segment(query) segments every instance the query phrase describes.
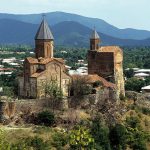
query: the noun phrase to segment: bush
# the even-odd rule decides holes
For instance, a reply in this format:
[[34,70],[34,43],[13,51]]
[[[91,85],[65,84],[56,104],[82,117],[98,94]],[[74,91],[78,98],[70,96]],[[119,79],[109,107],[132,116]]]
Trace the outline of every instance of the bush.
[[18,143],[14,144],[10,147],[12,147],[12,150],[27,150],[31,149],[36,150],[47,150],[51,149],[50,143],[49,145],[48,142],[44,142],[43,139],[40,138],[36,136],[37,137],[29,137],[18,141]]
[[142,113],[146,115],[150,115],[150,109],[148,108],[143,107],[142,109]]
[[56,132],[52,137],[53,141],[52,141],[51,145],[57,149],[61,150],[65,145],[67,145],[69,138],[68,140],[68,135],[65,133],[60,132]]
[[117,124],[111,129],[110,134],[110,138],[111,144],[113,148],[114,149],[121,150],[125,150],[127,145],[127,133],[126,129],[123,125],[119,124]]
[[44,112],[40,112],[37,116],[37,121],[40,125],[51,126],[54,124],[55,120],[54,114],[52,112],[46,111],[42,111]]
[[125,89],[128,91],[135,91],[140,92],[142,87],[145,86],[145,81],[140,79],[138,79],[134,77],[133,77],[129,79],[128,79],[125,84]]
[[94,140],[88,129],[84,127],[80,126],[76,126],[74,130],[73,128],[70,132],[69,136],[70,142],[70,146],[72,150],[74,149],[75,150],[80,149],[84,149],[89,150],[93,149],[94,144]]
[[94,148],[99,149],[108,150],[112,149],[110,147],[109,132],[109,129],[106,124],[105,124],[101,121],[103,120],[98,117],[96,117],[92,122],[91,133],[95,141],[96,147]]
[[135,129],[135,128],[139,128],[140,126],[140,121],[138,117],[132,116],[131,117],[127,117],[126,120],[127,125],[132,128]]

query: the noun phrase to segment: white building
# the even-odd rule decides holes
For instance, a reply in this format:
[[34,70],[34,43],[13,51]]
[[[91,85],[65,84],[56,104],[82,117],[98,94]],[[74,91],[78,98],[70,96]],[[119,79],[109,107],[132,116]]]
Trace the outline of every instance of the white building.
[[86,67],[80,67],[76,70],[69,70],[69,74],[72,75],[88,75],[88,68]]
[[149,84],[148,86],[142,87],[141,91],[142,89],[142,93],[150,93],[150,85]]
[[133,76],[138,77],[149,77],[150,75],[146,73],[137,73]]

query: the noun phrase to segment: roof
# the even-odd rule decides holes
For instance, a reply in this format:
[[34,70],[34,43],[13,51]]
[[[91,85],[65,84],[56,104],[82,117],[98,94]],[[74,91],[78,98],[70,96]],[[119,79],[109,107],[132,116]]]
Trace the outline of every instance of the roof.
[[42,60],[38,63],[41,64],[46,64],[52,61],[57,61],[61,63],[64,63],[64,60],[61,58],[42,58]]
[[40,76],[44,73],[46,72],[44,71],[39,71],[31,75],[32,78],[36,78]]
[[138,73],[133,76],[138,77],[146,77],[150,76],[149,74],[143,73]]
[[27,57],[26,60],[31,64],[37,64],[38,63],[38,59],[30,57]]
[[114,52],[118,51],[122,52],[121,48],[118,46],[103,46],[101,47],[100,47],[98,51],[101,52]]
[[46,64],[54,60],[55,60],[61,63],[64,63],[64,60],[61,58],[42,58],[42,57],[38,59],[30,57],[27,57],[26,60],[29,60],[27,61],[31,64]]
[[143,73],[146,72],[150,72],[150,69],[140,69],[134,72],[138,73],[143,72]]
[[50,29],[48,25],[48,24],[44,18],[43,21],[42,21],[40,26],[35,37],[35,39],[39,40],[37,39],[42,39],[45,40],[43,39],[47,40],[45,39],[49,40],[53,40],[54,38]]
[[116,88],[116,85],[110,82],[109,82],[103,78],[99,76],[96,74],[92,75],[81,75],[83,76],[79,75],[75,75],[71,76],[74,78],[72,79],[82,78],[86,79],[87,83],[89,83],[90,84],[95,82],[98,81],[102,82],[103,86],[105,87]]
[[17,69],[11,68],[0,68],[0,71],[13,71]]
[[150,89],[150,85],[144,87],[142,87],[142,90],[147,90],[148,89],[149,90]]
[[91,35],[90,39],[100,39],[100,38],[96,30],[94,29]]

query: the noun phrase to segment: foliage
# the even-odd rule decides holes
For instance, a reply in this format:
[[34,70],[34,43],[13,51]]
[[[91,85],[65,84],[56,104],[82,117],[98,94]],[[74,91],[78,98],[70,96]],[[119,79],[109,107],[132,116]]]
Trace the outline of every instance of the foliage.
[[42,125],[48,126],[52,126],[53,125],[55,121],[55,117],[53,113],[48,111],[45,111],[38,113],[37,118],[37,122]]
[[55,135],[54,133],[52,137],[53,141],[52,140],[51,145],[57,149],[61,150],[62,148],[63,147],[68,144],[69,138],[67,133],[63,132],[55,132]]
[[147,150],[146,145],[146,143],[149,137],[149,134],[143,131],[142,132],[142,127],[140,125],[140,119],[138,117],[132,116],[131,117],[127,117],[126,122],[128,137],[127,138],[127,142],[131,149],[132,148],[134,150]]
[[127,126],[129,126],[131,128],[136,129],[134,128],[139,128],[140,126],[140,121],[138,117],[134,116],[131,116],[126,118],[126,122]]
[[121,124],[116,124],[110,131],[110,138],[111,144],[113,149],[116,150],[116,149],[119,150],[125,150],[126,148],[127,141],[126,140],[127,136],[127,132],[125,126]]
[[46,82],[45,88],[45,92],[46,98],[47,96],[53,99],[62,99],[63,96],[62,91],[58,85],[56,81],[48,81],[50,82]]
[[3,87],[3,94],[9,98],[7,99],[12,99],[10,98],[14,97],[14,93],[12,88],[10,87]]
[[124,71],[125,77],[130,78],[134,76],[134,70],[132,69],[128,69],[130,70],[126,70]]
[[37,137],[30,137],[23,139],[19,140],[19,142],[15,144],[12,144],[11,148],[13,149],[11,150],[30,150],[28,149],[37,150],[49,150],[51,147],[49,143],[48,142],[44,142],[43,139],[36,136]]
[[94,139],[96,147],[95,148],[99,150],[101,148],[104,150],[108,150],[112,149],[110,147],[109,132],[109,129],[106,124],[102,122],[102,120],[98,117],[96,117],[92,122],[91,133]]
[[125,89],[131,91],[135,91],[140,92],[142,87],[145,86],[145,81],[140,79],[134,78],[135,77],[128,79],[125,84]]
[[141,110],[142,108],[142,113],[146,115],[150,115],[150,108],[142,107]]
[[0,150],[10,150],[10,144],[6,141],[4,131],[0,130]]
[[73,80],[70,86],[71,90],[72,92],[73,90],[73,95],[76,96],[81,96],[86,95],[92,93],[92,87],[86,83],[88,82],[86,78],[85,77],[77,76],[76,76]]
[[70,137],[69,135],[70,143],[70,147],[73,149],[77,149],[82,150],[80,149],[85,150],[83,149],[87,150],[89,149],[89,150],[93,148],[94,144],[94,140],[91,135],[89,129],[84,128],[86,127],[76,126],[74,130],[73,128],[70,132]]
[[150,67],[150,47],[123,47],[124,53],[124,68],[145,68],[149,69]]

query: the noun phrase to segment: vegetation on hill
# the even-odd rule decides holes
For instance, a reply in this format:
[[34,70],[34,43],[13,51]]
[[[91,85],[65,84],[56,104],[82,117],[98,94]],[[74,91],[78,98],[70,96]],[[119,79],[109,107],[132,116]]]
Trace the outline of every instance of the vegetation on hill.
[[[1,128],[0,137],[0,150],[23,150],[21,149],[28,150],[32,149],[35,150],[47,150],[51,149],[62,150],[76,150],[80,149],[85,150],[125,150],[130,148],[132,150],[149,150],[150,134],[149,130],[146,129],[150,127],[150,118],[149,114],[145,115],[136,109],[132,107],[132,108],[128,109],[127,113],[123,115],[120,121],[118,119],[118,123],[114,124],[108,124],[101,113],[96,114],[95,113],[96,117],[90,114],[90,119],[82,119],[74,124],[70,124],[68,119],[69,128],[65,128],[65,124],[59,124],[56,122],[55,127],[50,127],[53,119],[58,119],[58,113],[55,118],[50,115],[47,115],[51,118],[45,118],[45,114],[40,116],[40,119],[50,121],[46,126],[34,126],[34,125],[20,129],[8,127]],[[131,104],[127,104],[128,108],[131,107]],[[87,115],[87,110],[84,110]]]

